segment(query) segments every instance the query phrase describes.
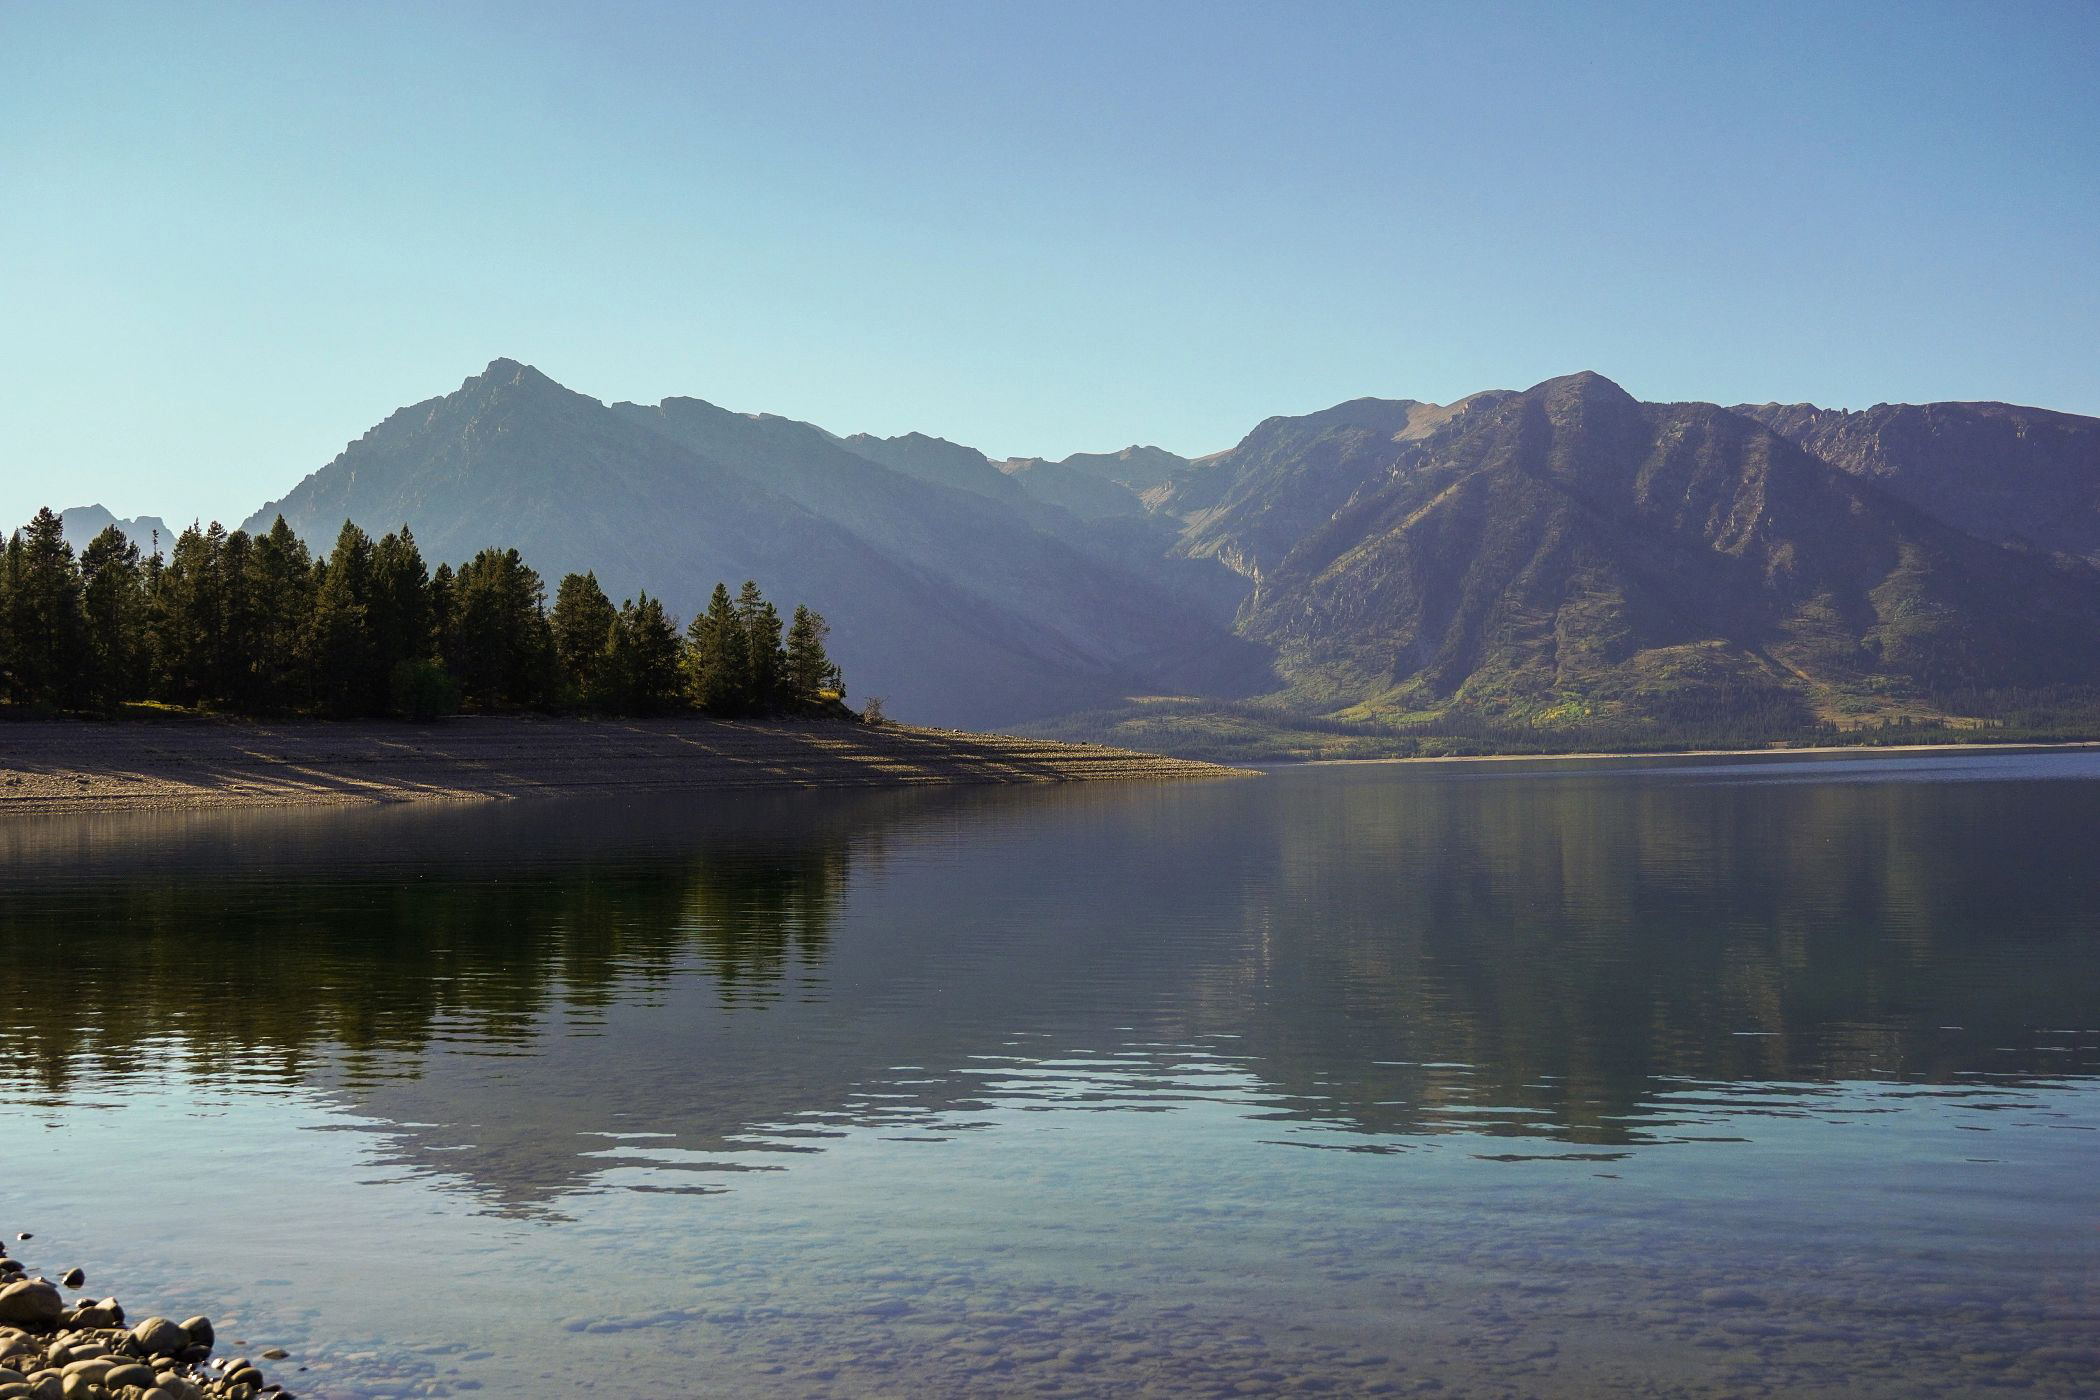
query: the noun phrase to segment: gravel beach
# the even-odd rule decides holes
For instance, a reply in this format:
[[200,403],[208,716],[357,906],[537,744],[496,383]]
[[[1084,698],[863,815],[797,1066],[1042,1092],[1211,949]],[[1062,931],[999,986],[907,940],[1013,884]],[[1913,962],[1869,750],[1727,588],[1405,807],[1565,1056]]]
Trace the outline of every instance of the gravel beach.
[[738,722],[700,719],[600,720],[466,717],[424,726],[378,722],[38,721],[0,723],[0,811],[148,809],[483,799],[625,791],[834,788],[938,784],[1010,784],[1232,776],[1244,770],[1093,745],[895,725],[872,726],[840,721]]

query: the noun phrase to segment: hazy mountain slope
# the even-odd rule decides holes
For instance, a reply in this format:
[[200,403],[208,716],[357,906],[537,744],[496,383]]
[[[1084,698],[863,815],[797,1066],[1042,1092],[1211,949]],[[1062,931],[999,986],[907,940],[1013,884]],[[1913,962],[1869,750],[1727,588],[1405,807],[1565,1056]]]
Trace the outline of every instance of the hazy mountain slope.
[[885,439],[861,432],[835,440],[845,450],[913,478],[933,484],[952,487],[1012,504],[1022,500],[1022,490],[982,453],[973,448],[916,432]]
[[317,547],[325,549],[346,517],[375,532],[409,522],[429,559],[458,561],[487,544],[515,545],[552,585],[564,571],[592,568],[615,598],[644,587],[689,616],[717,580],[756,578],[779,603],[809,602],[833,621],[835,650],[857,695],[883,694],[897,713],[928,722],[992,725],[1102,701],[1184,667],[1206,684],[1219,683],[1226,666],[1259,661],[1254,648],[1146,595],[1139,585],[974,495],[913,481],[849,453],[807,423],[726,413],[696,400],[609,408],[513,361],[499,360],[452,394],[398,411],[248,524],[263,529],[278,510]]
[[1038,458],[1014,458],[998,464],[998,468],[1034,499],[1064,509],[1082,520],[1135,519],[1147,515],[1146,506],[1138,494],[1125,485],[1057,463]]
[[1005,500],[894,471],[846,447],[871,442],[865,437],[837,439],[812,425],[778,417],[736,414],[695,399],[670,399],[655,407],[617,404],[612,411],[734,470],[844,528],[888,558],[902,561],[1032,627],[1033,653],[1141,688],[1242,687],[1263,669],[1228,630],[1229,615],[1191,606],[1165,577],[1173,565],[1162,557],[1171,537],[1155,525],[1141,538],[1087,532],[1069,514],[1020,497]]
[[[1132,447],[1115,454],[1079,454],[1056,463],[1035,459],[1010,459],[997,465],[976,449],[918,432],[885,439],[862,433],[830,440],[856,455],[930,484],[956,487],[997,502],[1028,525],[1098,559],[1106,568],[1142,579],[1141,592],[1157,591],[1200,614],[1206,631],[1229,630],[1243,589],[1224,571],[1174,551],[1178,528],[1171,518],[1152,514],[1131,488],[1112,478],[1116,472],[1142,481],[1187,461],[1155,447]],[[1235,691],[1251,683],[1244,654],[1229,664]],[[1189,679],[1184,671],[1163,680],[1170,686]]]
[[2100,598],[2080,579],[1965,536],[1829,467],[1753,421],[1712,405],[1642,405],[1594,373],[1547,381],[1524,394],[1480,394],[1448,409],[1401,401],[1358,401],[1300,419],[1269,419],[1236,448],[1176,481],[1159,503],[1187,520],[1183,549],[1223,558],[1254,582],[1241,630],[1275,647],[1297,703],[1393,715],[1459,705],[1556,723],[1629,713],[1675,715],[1728,706],[1838,710],[1889,695],[1927,697],[1967,686],[2089,681],[2100,668]]
[[1992,402],[1880,405],[1857,413],[1806,404],[1739,405],[1737,412],[1753,417],[1836,467],[1872,482],[1961,530],[1992,541],[2074,556],[2100,565],[2100,419]]
[[160,517],[144,516],[128,519],[119,518],[100,504],[70,508],[61,512],[63,536],[77,554],[103,529],[114,523],[140,550],[142,555],[152,553],[156,531],[163,554],[172,548],[176,533]]
[[1188,459],[1154,446],[1135,444],[1114,453],[1075,453],[1054,464],[1067,470],[1122,485],[1135,493],[1140,493],[1163,484],[1189,465]]

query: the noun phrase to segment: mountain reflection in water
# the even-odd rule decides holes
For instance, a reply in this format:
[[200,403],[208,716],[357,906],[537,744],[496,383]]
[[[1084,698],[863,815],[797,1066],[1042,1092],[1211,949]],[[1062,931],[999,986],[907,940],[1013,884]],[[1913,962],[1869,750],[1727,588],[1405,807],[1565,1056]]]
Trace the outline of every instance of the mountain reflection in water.
[[[1505,764],[1307,769],[1212,784],[102,817],[0,824],[0,940],[37,955],[0,958],[0,1104],[52,1116],[194,1088],[314,1097],[351,1114],[376,1163],[501,1218],[589,1220],[597,1200],[690,1195],[727,1230],[754,1171],[793,1175],[830,1151],[923,1150],[928,1167],[1045,1149],[1029,1125],[1140,1123],[1114,1140],[1174,1171],[1199,1171],[1224,1139],[1284,1190],[1326,1151],[1389,1159],[1397,1188],[1422,1154],[1456,1154],[1466,1197],[1512,1188],[1524,1163],[1554,1163],[1600,1190],[1639,1152],[1689,1152],[1725,1181],[1738,1146],[1847,1129],[1844,1151],[1915,1153],[1871,1125],[1929,1106],[1976,1130],[2037,1124],[2100,1071],[2099,756],[2005,754],[1933,758]],[[1041,1195],[1109,1189],[1076,1166]],[[2036,1199],[2088,1229],[2094,1200]],[[1446,1222],[1461,1255],[1485,1219]],[[1303,1205],[1305,1230],[1349,1230]]]
[[1641,783],[1570,764],[1281,773],[1263,785],[801,796],[719,803],[633,802],[117,817],[0,827],[9,878],[0,912],[7,945],[48,951],[0,963],[0,1073],[52,1095],[141,1072],[176,1050],[188,1074],[325,1082],[445,1143],[444,1164],[500,1199],[540,1199],[592,1175],[606,1117],[624,1115],[703,1150],[785,1122],[886,1122],[971,1108],[1012,1048],[1119,1055],[1131,1085],[1227,1064],[1250,1077],[1264,1112],[1377,1139],[1459,1130],[1609,1147],[1711,1126],[1700,1110],[1773,1111],[1766,1084],[1864,1079],[2004,1085],[2100,1068],[2086,1024],[2100,1001],[2100,865],[2087,857],[2100,801],[2087,785],[1763,784],[1752,769],[1650,764]]

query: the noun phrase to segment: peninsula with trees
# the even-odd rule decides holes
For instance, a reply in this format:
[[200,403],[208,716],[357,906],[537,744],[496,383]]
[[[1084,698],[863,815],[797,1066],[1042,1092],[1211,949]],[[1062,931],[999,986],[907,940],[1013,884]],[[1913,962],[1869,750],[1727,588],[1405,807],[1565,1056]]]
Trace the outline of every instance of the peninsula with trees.
[[190,526],[165,554],[107,525],[75,556],[57,513],[44,508],[0,548],[0,720],[0,809],[261,804],[495,796],[624,789],[833,786],[1191,776],[1230,770],[1108,748],[887,724],[876,700],[851,710],[823,616],[799,604],[786,619],[752,580],[733,595],[723,583],[686,627],[645,591],[615,607],[591,571],[564,576],[549,607],[542,577],[512,548],[484,548],[459,565],[428,566],[408,526],[376,538],[346,521],[326,555],[311,551],[280,515],[266,532]]

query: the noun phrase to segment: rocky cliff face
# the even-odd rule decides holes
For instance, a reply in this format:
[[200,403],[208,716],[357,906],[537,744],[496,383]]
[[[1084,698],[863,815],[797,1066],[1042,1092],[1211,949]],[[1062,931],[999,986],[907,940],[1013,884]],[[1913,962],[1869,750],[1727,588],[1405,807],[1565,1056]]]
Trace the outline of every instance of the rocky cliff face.
[[2100,566],[2100,420],[1998,402],[1881,405],[1856,413],[1805,404],[1740,405],[1735,411],[1760,421],[1833,466],[1869,481],[1960,529],[1996,543],[2066,555]]
[[1302,418],[1268,420],[1236,448],[1189,473],[1158,501],[1186,521],[1182,548],[1233,562],[1254,584],[1240,621],[1243,634],[1275,647],[1292,696],[1309,708],[1411,715],[1459,704],[1496,715],[1553,721],[1749,706],[1808,715],[1893,693],[1923,697],[1972,686],[2092,680],[2100,665],[2100,597],[2090,581],[1968,535],[1823,462],[1751,418],[1708,404],[1642,405],[1599,374],[1552,379],[1523,393],[1482,393],[1449,408],[1402,401],[1361,401]]

